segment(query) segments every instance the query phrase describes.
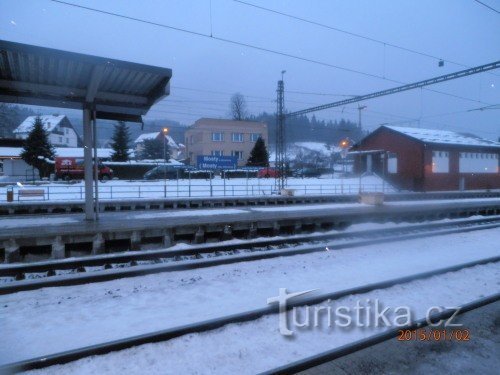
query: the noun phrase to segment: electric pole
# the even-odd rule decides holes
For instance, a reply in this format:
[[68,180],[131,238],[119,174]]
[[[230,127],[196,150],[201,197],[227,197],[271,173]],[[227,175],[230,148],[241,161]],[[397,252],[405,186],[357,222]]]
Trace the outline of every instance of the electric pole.
[[277,94],[276,136],[276,153],[275,168],[276,172],[275,177],[275,188],[279,194],[286,185],[286,150],[285,127],[284,104],[284,85],[283,76],[286,71],[281,72],[282,77],[280,81],[278,81]]
[[361,116],[361,112],[362,110],[367,108],[367,106],[365,105],[362,106],[358,104],[359,118],[358,125],[358,129],[361,130],[362,128]]

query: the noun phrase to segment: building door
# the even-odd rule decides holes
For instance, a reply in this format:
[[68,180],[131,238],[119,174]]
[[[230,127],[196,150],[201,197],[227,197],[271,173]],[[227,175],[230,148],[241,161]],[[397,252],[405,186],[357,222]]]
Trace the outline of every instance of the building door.
[[369,154],[367,156],[367,165],[366,172],[368,173],[372,173],[373,165],[373,161],[372,156],[373,155]]

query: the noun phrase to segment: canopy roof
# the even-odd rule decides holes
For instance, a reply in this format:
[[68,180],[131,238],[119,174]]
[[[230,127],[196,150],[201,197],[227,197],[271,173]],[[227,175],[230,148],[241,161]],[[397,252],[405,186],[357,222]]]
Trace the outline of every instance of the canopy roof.
[[58,50],[0,40],[0,102],[16,103],[76,109],[90,108],[96,110],[98,118],[141,122],[141,115],[145,115],[152,105],[169,94],[169,84],[172,74],[171,69]]

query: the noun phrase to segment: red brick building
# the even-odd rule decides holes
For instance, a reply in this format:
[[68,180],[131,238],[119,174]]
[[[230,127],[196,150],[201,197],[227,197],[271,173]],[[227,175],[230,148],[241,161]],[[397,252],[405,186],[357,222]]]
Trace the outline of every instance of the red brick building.
[[473,135],[440,130],[389,126],[381,126],[373,132],[353,146],[351,150],[355,156],[355,172],[373,172],[384,176],[393,184],[401,189],[417,191],[492,189],[500,189],[500,170],[499,165],[500,143],[480,138]]

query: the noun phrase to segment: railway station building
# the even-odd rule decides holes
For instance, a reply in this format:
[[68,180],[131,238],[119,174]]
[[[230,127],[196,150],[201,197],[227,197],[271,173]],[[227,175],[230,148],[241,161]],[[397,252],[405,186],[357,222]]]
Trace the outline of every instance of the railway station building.
[[500,189],[500,143],[475,136],[471,134],[440,130],[405,127],[387,126],[381,126],[353,146],[351,150],[355,158],[354,170],[359,173],[372,172],[384,177],[392,184],[402,190],[419,191],[435,191],[489,189]]

